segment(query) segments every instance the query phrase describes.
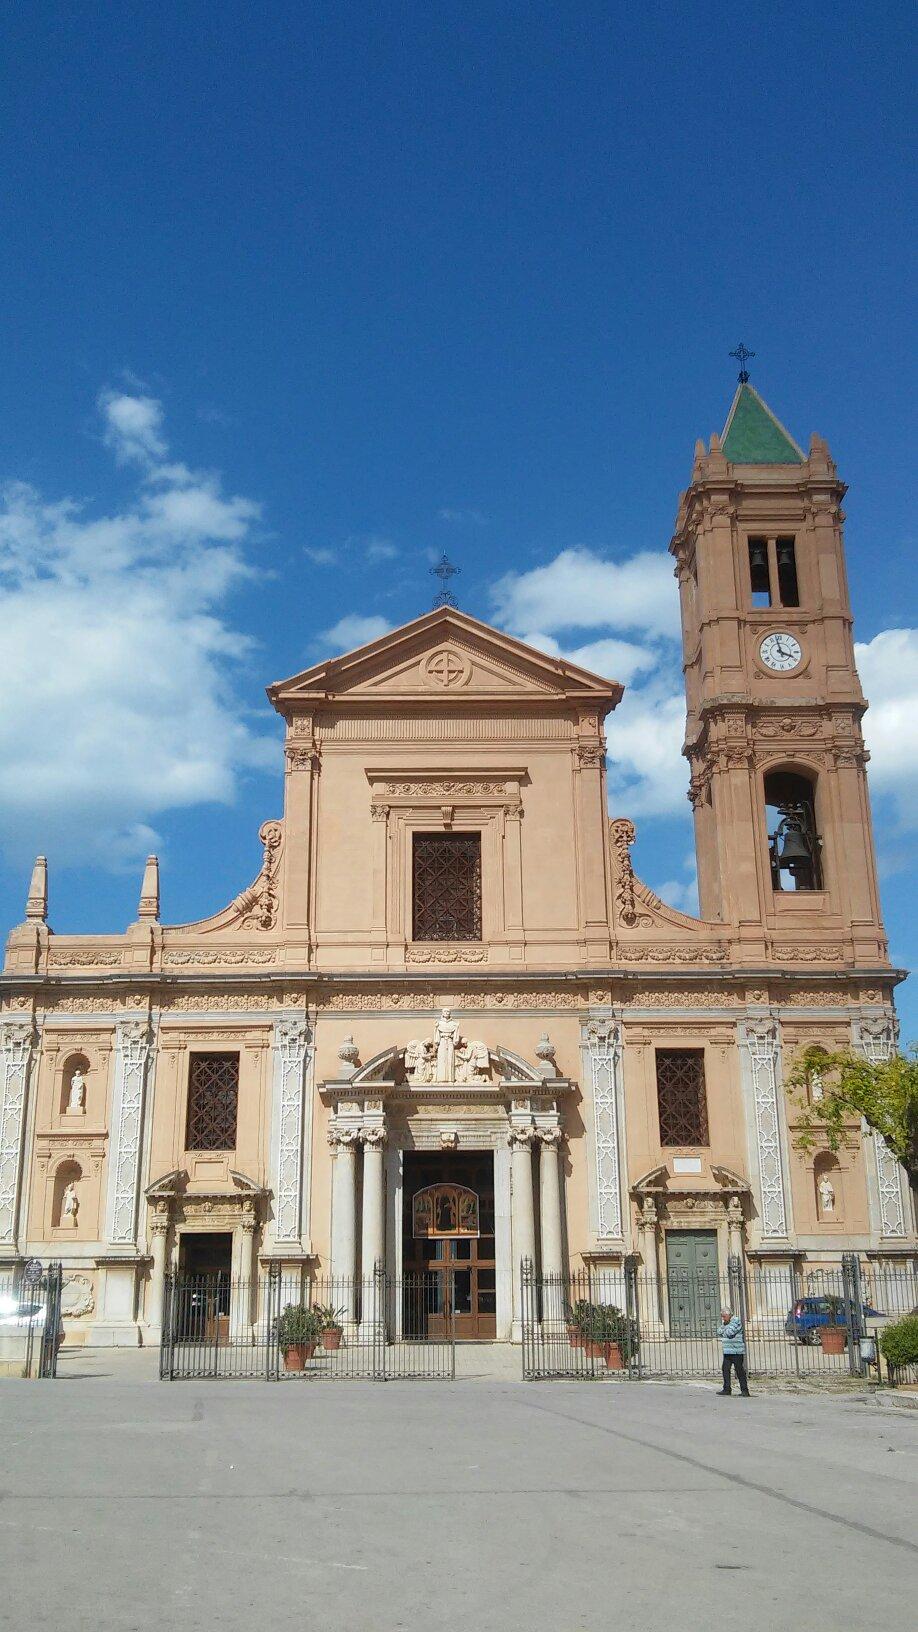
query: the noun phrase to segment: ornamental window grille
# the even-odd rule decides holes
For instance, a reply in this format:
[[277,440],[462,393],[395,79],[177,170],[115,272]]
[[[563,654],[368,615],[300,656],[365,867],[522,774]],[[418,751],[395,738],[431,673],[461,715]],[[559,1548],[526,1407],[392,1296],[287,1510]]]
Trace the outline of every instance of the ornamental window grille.
[[657,1049],[656,1054],[657,1093],[661,1145],[667,1147],[708,1146],[709,1140],[703,1049]]
[[482,937],[481,906],[481,834],[417,834],[413,837],[413,940],[418,941],[480,941]]
[[234,1150],[236,1145],[239,1077],[239,1053],[202,1053],[192,1055],[190,1061],[186,1145],[186,1150],[211,1151]]

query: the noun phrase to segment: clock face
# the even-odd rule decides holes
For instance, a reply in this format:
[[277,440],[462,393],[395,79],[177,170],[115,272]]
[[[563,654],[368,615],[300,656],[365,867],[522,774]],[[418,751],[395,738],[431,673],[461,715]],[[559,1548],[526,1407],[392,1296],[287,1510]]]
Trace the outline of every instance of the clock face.
[[802,656],[802,647],[794,636],[786,632],[774,632],[763,638],[760,647],[760,656],[763,663],[772,671],[783,672],[795,669],[800,663]]

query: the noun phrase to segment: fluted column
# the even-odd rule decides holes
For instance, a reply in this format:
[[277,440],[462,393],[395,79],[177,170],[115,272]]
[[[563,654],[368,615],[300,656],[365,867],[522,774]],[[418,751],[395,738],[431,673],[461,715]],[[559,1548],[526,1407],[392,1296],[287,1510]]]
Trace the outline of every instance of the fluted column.
[[148,1318],[147,1323],[149,1339],[161,1332],[163,1321],[167,1240],[169,1221],[166,1213],[154,1215],[150,1223],[149,1237],[151,1260]]
[[378,1288],[373,1275],[377,1264],[385,1262],[384,1149],[386,1142],[385,1127],[373,1126],[362,1130],[361,1137],[364,1149],[363,1190],[361,1245],[363,1297],[362,1324],[381,1325],[384,1313],[377,1296]]
[[332,1292],[330,1300],[334,1307],[343,1310],[342,1320],[351,1324],[355,1317],[354,1285],[356,1273],[356,1151],[358,1137],[356,1130],[339,1128],[330,1130],[328,1137],[333,1153],[331,1257]]
[[644,1196],[642,1208],[638,1223],[640,1252],[642,1264],[642,1271],[639,1281],[638,1296],[642,1326],[659,1326],[661,1322],[657,1238],[657,1211],[653,1196]]
[[513,1305],[512,1341],[522,1342],[521,1263],[526,1257],[535,1264],[535,1225],[533,1199],[532,1149],[535,1130],[530,1126],[511,1128],[509,1135],[511,1154],[511,1237]]
[[559,1126],[539,1129],[541,1268],[544,1281],[542,1307],[542,1319],[560,1329],[564,1319],[567,1301],[565,1294],[564,1272],[563,1221],[562,1213],[560,1161],[563,1135]]

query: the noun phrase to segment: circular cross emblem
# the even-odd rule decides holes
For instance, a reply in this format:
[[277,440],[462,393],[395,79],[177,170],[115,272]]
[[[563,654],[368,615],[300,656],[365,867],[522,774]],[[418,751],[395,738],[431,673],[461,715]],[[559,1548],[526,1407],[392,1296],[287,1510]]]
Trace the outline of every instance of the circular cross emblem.
[[428,680],[446,689],[455,689],[465,684],[471,675],[471,665],[463,655],[449,648],[444,648],[433,653],[425,660],[424,671]]

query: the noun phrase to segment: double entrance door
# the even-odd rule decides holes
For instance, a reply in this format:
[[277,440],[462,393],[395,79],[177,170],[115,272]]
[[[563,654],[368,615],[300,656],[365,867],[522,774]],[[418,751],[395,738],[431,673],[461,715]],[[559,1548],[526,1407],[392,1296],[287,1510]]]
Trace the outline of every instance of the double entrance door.
[[718,1329],[721,1304],[716,1231],[672,1230],[666,1236],[667,1275],[670,1327],[673,1336],[712,1336]]
[[491,1152],[428,1153],[407,1151],[404,1160],[403,1264],[404,1298],[403,1324],[406,1332],[435,1337],[447,1335],[451,1327],[456,1340],[492,1339],[496,1337],[496,1278],[493,1156]]

